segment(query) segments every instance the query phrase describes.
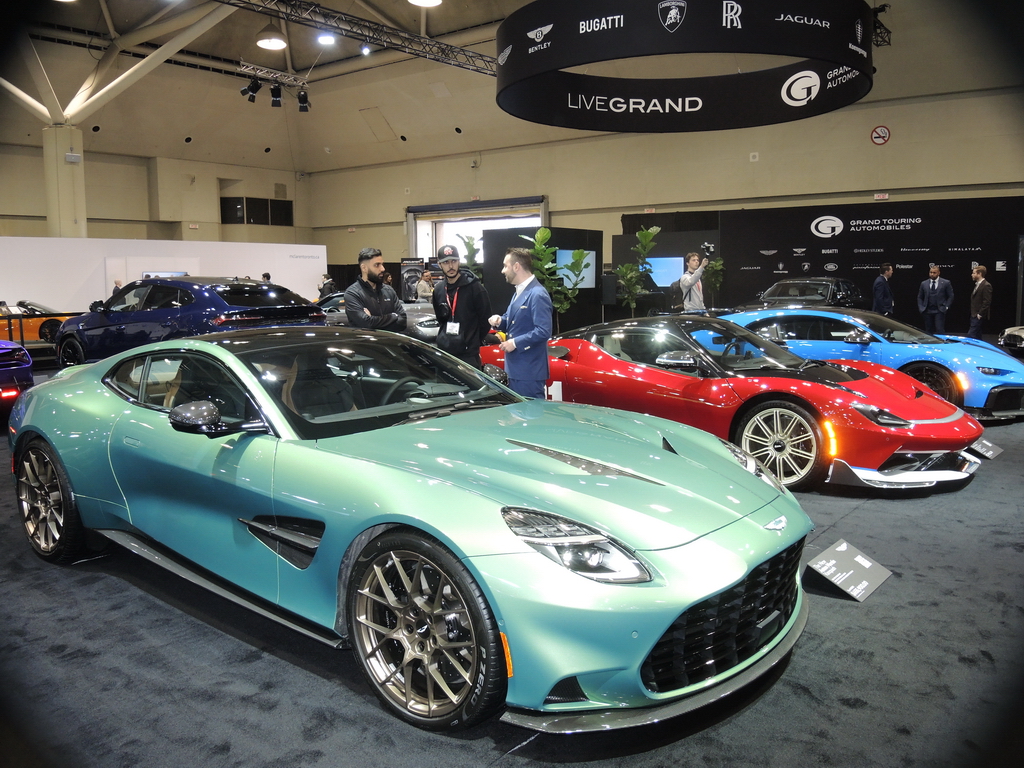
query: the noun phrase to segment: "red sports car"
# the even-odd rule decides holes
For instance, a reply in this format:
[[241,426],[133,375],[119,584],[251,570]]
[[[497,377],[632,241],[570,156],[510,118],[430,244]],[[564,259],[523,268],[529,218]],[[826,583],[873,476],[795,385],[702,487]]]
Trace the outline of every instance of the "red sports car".
[[[983,428],[975,419],[905,374],[873,363],[839,364],[803,359],[731,322],[702,316],[681,315],[625,320],[583,328],[550,341],[551,366],[550,395],[553,399],[611,407],[664,417],[697,427],[735,443],[769,469],[786,487],[795,490],[827,483],[886,488],[918,488],[963,481],[976,471],[980,460],[964,451],[983,435]],[[504,364],[498,347],[481,349],[484,363]]]

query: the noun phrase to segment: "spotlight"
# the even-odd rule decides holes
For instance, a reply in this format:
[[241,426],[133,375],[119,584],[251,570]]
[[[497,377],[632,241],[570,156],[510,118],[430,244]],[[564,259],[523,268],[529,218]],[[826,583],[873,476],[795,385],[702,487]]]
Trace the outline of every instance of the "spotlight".
[[282,98],[281,100],[282,92],[281,85],[277,83],[273,83],[270,88],[271,102],[271,107],[282,107]]
[[308,92],[304,89],[298,91],[297,98],[300,112],[308,112],[311,105],[308,98]]
[[258,33],[256,39],[256,43],[259,47],[270,50],[281,50],[287,47],[287,43],[281,31],[271,22]]
[[244,96],[248,96],[248,101],[251,103],[255,102],[256,93],[261,89],[262,84],[255,76],[247,86],[243,87],[239,92]]
[[334,35],[328,32],[320,32],[316,40],[322,45],[332,45],[337,41]]
[[365,44],[361,47],[361,52],[365,57],[365,55],[369,55],[371,53],[371,49],[369,45]]
[[409,0],[410,3],[416,6],[423,7],[435,7],[441,4],[441,0]]

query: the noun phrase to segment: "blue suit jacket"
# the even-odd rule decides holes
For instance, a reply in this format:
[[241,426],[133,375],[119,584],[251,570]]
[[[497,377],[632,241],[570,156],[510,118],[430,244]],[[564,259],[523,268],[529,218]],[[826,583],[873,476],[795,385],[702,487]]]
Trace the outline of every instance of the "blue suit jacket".
[[[938,311],[944,314],[947,311],[953,300],[953,291],[952,286],[949,280],[939,277],[937,280],[936,297],[936,301],[938,305]],[[925,313],[928,308],[928,297],[930,289],[930,278],[923,281],[920,286],[917,299],[918,306],[921,313]]]
[[893,295],[887,279],[883,275],[879,275],[875,280],[873,287],[873,302],[872,311],[887,315],[892,315],[894,307]]
[[505,355],[505,369],[509,379],[534,380],[547,380],[549,376],[548,353],[547,341],[551,338],[553,306],[550,296],[544,286],[535,278],[518,297],[513,296],[506,313],[502,317],[498,330],[505,331],[508,337],[515,339],[516,349]]

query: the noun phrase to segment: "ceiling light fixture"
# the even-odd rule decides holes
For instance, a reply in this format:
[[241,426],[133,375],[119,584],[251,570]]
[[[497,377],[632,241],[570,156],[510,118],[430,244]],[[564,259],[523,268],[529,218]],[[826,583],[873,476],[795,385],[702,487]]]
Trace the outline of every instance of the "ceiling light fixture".
[[442,0],[408,0],[413,5],[421,7],[435,7],[441,4]]
[[307,90],[303,89],[298,91],[297,98],[300,112],[308,112],[311,105],[308,98],[308,94]]
[[361,48],[361,52],[365,57],[365,55],[369,55],[371,53],[371,49],[369,45],[365,44],[363,44]]
[[261,88],[262,84],[259,79],[254,77],[247,86],[243,87],[239,92],[244,96],[248,96],[248,101],[251,103],[255,102],[256,94]]
[[269,50],[281,50],[287,47],[287,43],[281,31],[271,22],[256,35],[256,44],[260,47]]
[[322,45],[333,45],[336,41],[335,36],[329,32],[323,31],[318,34],[317,41]]
[[271,102],[271,107],[282,107],[282,90],[281,85],[277,83],[273,83],[270,88]]

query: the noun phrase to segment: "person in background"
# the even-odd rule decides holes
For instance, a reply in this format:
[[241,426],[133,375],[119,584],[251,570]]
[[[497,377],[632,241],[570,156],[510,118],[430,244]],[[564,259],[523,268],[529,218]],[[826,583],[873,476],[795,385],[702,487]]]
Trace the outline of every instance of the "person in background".
[[686,255],[686,269],[680,279],[671,286],[678,300],[678,304],[674,305],[672,309],[680,309],[684,312],[705,310],[701,279],[705,268],[709,262],[708,258],[703,258],[694,251]]
[[115,279],[113,288],[111,294],[112,295],[116,294],[120,290],[122,286],[122,281],[118,279]]
[[481,281],[467,268],[461,268],[459,251],[453,246],[444,246],[437,251],[437,260],[444,277],[433,289],[431,300],[440,326],[436,343],[439,348],[477,368],[482,367],[479,349],[484,342],[489,331],[490,302],[487,292]]
[[[432,299],[434,288],[434,284],[431,273],[427,270],[424,270],[416,286],[416,293],[417,301],[430,302]],[[454,257],[458,262],[458,254]]]
[[406,312],[402,302],[393,288],[384,282],[385,269],[382,255],[379,249],[368,247],[359,251],[358,260],[360,278],[347,288],[345,295],[345,311],[351,327],[400,332],[405,331],[407,324]]
[[969,338],[982,339],[982,331],[984,319],[989,319],[993,293],[993,287],[987,280],[987,267],[978,264],[972,271],[972,278],[974,286],[971,296],[970,305],[971,316],[968,334]]
[[923,317],[925,332],[929,334],[945,334],[945,315],[954,298],[953,290],[950,281],[940,277],[940,267],[932,264],[929,270],[929,278],[921,283],[918,293],[917,302],[919,310]]
[[498,346],[505,355],[505,370],[509,378],[509,388],[526,397],[543,399],[545,384],[549,376],[548,350],[547,343],[551,337],[553,309],[552,298],[533,274],[533,255],[526,248],[510,248],[504,257],[502,273],[508,283],[516,288],[505,315],[494,315],[489,318],[489,325],[506,333],[506,339]]
[[875,280],[873,286],[873,298],[872,311],[887,316],[892,316],[894,311],[894,299],[892,291],[889,285],[889,280],[893,273],[893,266],[889,263],[884,263],[880,265],[880,274]]
[[268,283],[272,282],[271,281],[271,275],[269,272],[265,272],[263,273],[262,274],[262,281]]
[[323,298],[337,291],[337,289],[332,277],[327,273],[322,274],[322,280],[318,286],[319,292],[319,298]]

